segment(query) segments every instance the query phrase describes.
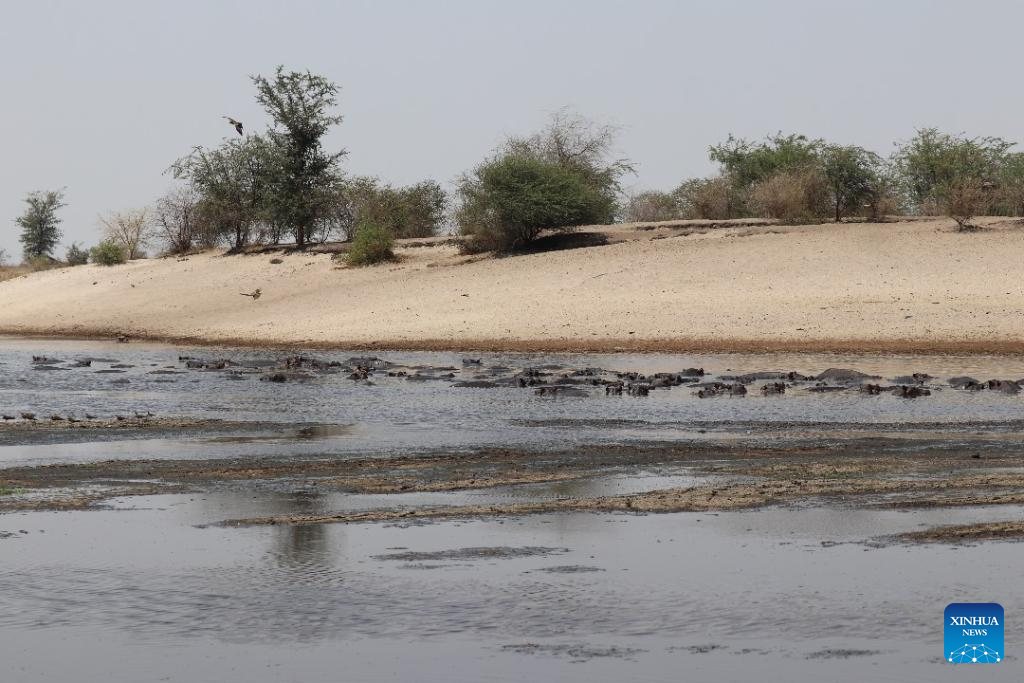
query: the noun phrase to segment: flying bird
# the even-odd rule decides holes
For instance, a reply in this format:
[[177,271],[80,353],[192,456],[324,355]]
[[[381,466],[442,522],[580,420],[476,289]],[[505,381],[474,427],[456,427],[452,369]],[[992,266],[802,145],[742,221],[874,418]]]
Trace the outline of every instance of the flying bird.
[[236,120],[231,117],[227,116],[223,116],[235,129],[239,135],[243,135],[243,125],[241,121]]

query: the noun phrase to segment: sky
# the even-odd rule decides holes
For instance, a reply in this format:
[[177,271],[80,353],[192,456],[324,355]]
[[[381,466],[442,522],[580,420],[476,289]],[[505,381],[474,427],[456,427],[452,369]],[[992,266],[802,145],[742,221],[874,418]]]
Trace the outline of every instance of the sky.
[[264,128],[267,118],[256,103],[250,75],[271,73],[278,64],[327,76],[341,87],[338,110],[345,118],[326,140],[328,149],[346,148],[345,171],[404,185],[432,177],[447,186],[512,134],[527,134],[543,126],[551,113],[566,107],[597,122],[619,126],[618,154],[634,161],[638,172],[625,180],[631,189],[670,189],[684,179],[714,172],[707,148],[732,134],[755,139],[781,130],[867,147],[885,155],[922,126],[1024,141],[1024,90],[1021,86],[1019,29],[1024,23],[1024,4],[1016,0],[933,1],[729,0],[578,0],[313,1],[215,0],[57,2],[14,0],[0,3],[0,245],[12,262],[21,258],[16,219],[28,191],[66,188],[62,246],[99,241],[98,216],[104,212],[147,206],[175,183],[165,169],[197,145],[214,146],[233,133],[221,115],[242,120],[250,131]]

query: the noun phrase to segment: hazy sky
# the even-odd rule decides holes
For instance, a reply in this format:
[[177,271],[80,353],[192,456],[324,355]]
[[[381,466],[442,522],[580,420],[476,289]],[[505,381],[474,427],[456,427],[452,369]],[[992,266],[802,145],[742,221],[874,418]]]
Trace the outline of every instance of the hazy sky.
[[621,126],[620,151],[637,163],[636,188],[671,188],[683,178],[712,171],[706,148],[731,133],[754,138],[782,129],[862,145],[884,153],[923,126],[1024,140],[1024,94],[1020,74],[1024,3],[1013,1],[844,0],[560,2],[553,0],[411,2],[195,1],[56,2],[13,0],[0,3],[0,68],[3,72],[0,112],[0,247],[16,260],[22,255],[14,221],[29,190],[67,187],[63,241],[97,241],[97,213],[148,204],[174,182],[163,170],[197,144],[212,146],[233,133],[219,116],[229,114],[257,130],[267,121],[255,103],[249,74],[270,73],[276,65],[324,74],[341,85],[340,108],[346,120],[330,137],[330,146],[348,148],[346,170],[404,184],[430,177],[446,183],[482,158],[508,134],[528,132],[542,125],[551,111],[567,106],[589,117]]

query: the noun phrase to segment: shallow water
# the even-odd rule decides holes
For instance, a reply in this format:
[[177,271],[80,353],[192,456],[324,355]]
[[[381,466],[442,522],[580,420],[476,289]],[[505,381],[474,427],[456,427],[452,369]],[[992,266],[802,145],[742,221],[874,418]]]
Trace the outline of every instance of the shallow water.
[[[892,395],[868,396],[852,391],[820,394],[794,388],[782,396],[761,396],[755,389],[745,398],[698,399],[688,387],[652,391],[648,397],[606,397],[601,387],[590,388],[588,398],[536,396],[532,390],[508,387],[489,389],[456,388],[451,385],[499,365],[514,369],[555,365],[569,369],[590,367],[651,373],[703,366],[710,380],[718,375],[770,370],[818,373],[832,367],[851,368],[888,378],[923,371],[943,379],[960,374],[982,379],[1024,379],[1024,357],[895,356],[891,357],[815,354],[736,355],[570,355],[476,354],[484,367],[461,367],[466,354],[380,352],[379,357],[404,366],[452,367],[453,378],[418,382],[376,374],[372,385],[347,379],[346,373],[322,375],[308,381],[278,384],[258,381],[258,371],[231,380],[232,373],[186,369],[178,357],[229,358],[261,368],[291,354],[283,352],[44,340],[16,340],[0,338],[0,412],[13,415],[30,410],[44,419],[52,413],[101,416],[151,412],[158,416],[182,416],[282,423],[321,423],[345,427],[336,433],[304,434],[301,426],[260,433],[181,438],[148,438],[128,443],[72,445],[83,437],[74,431],[54,436],[47,445],[18,443],[17,436],[0,433],[0,463],[83,461],[105,458],[193,458],[296,454],[310,455],[515,446],[554,448],[589,443],[738,439],[762,435],[780,437],[842,436],[841,429],[904,431],[917,424],[945,439],[980,430],[973,422],[985,422],[983,432],[1017,435],[1024,432],[1024,394],[1013,396],[991,391],[967,392],[936,386],[931,396],[909,401]],[[96,358],[91,368],[37,370],[32,355],[56,358],[66,367],[77,358]],[[308,355],[341,362],[355,354],[332,352]],[[114,365],[132,365],[115,374],[105,373]],[[171,368],[179,375],[151,374]]]
[[[642,516],[559,514],[498,521],[450,522],[405,527],[366,525],[231,529],[194,526],[219,519],[223,508],[237,506],[214,495],[124,499],[114,511],[71,514],[31,513],[0,517],[2,528],[29,532],[0,542],[4,557],[0,583],[6,606],[0,614],[0,652],[6,665],[22,665],[39,680],[173,681],[216,680],[307,681],[354,680],[520,680],[524,671],[567,680],[678,680],[679,666],[698,666],[746,679],[766,670],[801,672],[795,680],[858,680],[883,665],[899,680],[954,680],[940,659],[942,610],[949,601],[999,600],[1011,615],[1024,603],[1024,584],[1017,580],[1022,545],[1003,542],[976,549],[871,545],[878,537],[927,525],[1020,516],[1022,508],[901,512],[808,509]],[[100,652],[122,648],[116,660],[91,657],[79,667],[67,661],[84,648],[83,639],[101,641]],[[304,509],[301,501],[280,499],[254,502],[262,511]],[[1014,658],[985,678],[1007,680]],[[1007,652],[1015,652],[1024,642],[1009,635]],[[852,649],[870,653],[842,656],[829,651]]]
[[[934,525],[1021,518],[1024,508],[1004,507],[895,511],[837,506],[660,515],[565,513],[483,521],[230,528],[209,525],[228,518],[362,510],[385,506],[488,504],[629,493],[695,483],[686,467],[668,466],[578,480],[443,493],[376,495],[317,494],[267,486],[222,486],[204,493],[117,499],[110,510],[0,514],[0,660],[4,681],[298,681],[673,680],[956,680],[964,673],[942,662],[942,609],[953,601],[998,601],[1014,624],[1024,601],[1019,574],[1024,544],[910,546],[888,542],[890,535]],[[423,382],[377,376],[372,387],[335,373],[284,385],[183,367],[178,355],[235,359],[258,367],[290,353],[4,338],[0,343],[0,411],[111,415],[135,411],[253,422],[253,431],[114,437],[55,432],[42,439],[0,432],[0,465],[114,459],[388,455],[495,445],[550,449],[582,444],[704,440],[826,442],[873,437],[973,442],[983,439],[1018,447],[1024,440],[1024,396],[941,388],[921,399],[789,391],[784,396],[698,399],[684,386],[645,397],[607,397],[595,388],[587,398],[550,398],[519,388],[461,389],[450,386],[481,371],[462,367],[463,354],[380,353],[394,364],[456,367],[454,379]],[[835,366],[890,377],[916,372],[1008,379],[1024,378],[1024,357],[777,355],[563,355],[473,354],[486,366],[534,367],[546,364],[653,373],[701,366],[712,376],[774,369],[814,374]],[[1005,665],[985,669],[986,680],[1017,680],[1022,637],[1010,626]],[[98,358],[89,369],[35,370],[31,357]],[[332,352],[313,355],[340,361],[357,354]],[[256,430],[258,422],[293,425]]]

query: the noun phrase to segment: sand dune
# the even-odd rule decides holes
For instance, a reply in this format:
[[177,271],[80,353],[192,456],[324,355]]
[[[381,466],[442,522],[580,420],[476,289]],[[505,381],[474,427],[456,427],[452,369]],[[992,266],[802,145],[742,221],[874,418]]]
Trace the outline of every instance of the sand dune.
[[[982,231],[958,234],[947,220],[789,227],[745,225],[712,228],[700,223],[595,228],[611,242],[606,245],[501,258],[462,257],[451,244],[400,247],[401,262],[366,268],[348,268],[325,254],[259,254],[228,256],[218,253],[138,261],[110,268],[90,265],[38,273],[0,283],[0,331],[7,333],[86,336],[128,335],[186,341],[350,347],[545,350],[862,350],[1024,352],[1024,227],[1016,220],[988,219]],[[256,302],[239,294],[258,288],[263,294]]]

